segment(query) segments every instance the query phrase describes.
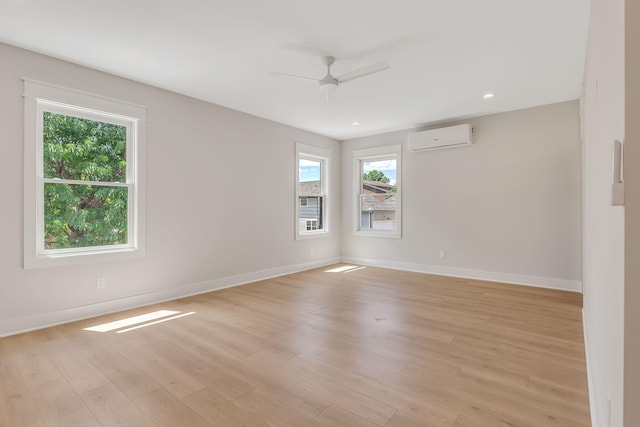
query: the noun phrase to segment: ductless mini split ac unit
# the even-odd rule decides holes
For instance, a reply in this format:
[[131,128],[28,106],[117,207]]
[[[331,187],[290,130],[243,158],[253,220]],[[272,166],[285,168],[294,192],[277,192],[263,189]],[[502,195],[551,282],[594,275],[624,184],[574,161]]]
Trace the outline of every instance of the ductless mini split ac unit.
[[467,124],[460,125],[412,133],[408,134],[407,139],[409,151],[419,151],[458,147],[471,145],[473,143],[472,136],[472,126]]

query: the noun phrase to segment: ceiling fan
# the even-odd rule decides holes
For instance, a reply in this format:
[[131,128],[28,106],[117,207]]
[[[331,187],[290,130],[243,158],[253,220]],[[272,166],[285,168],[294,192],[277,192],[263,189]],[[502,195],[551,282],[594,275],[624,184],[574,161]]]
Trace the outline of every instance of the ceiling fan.
[[323,60],[327,68],[327,73],[322,79],[318,79],[304,76],[272,71],[272,74],[312,80],[318,83],[320,89],[327,94],[327,102],[331,102],[331,98],[337,89],[339,85],[355,79],[376,73],[390,68],[387,62],[383,61],[342,74],[338,76],[333,76],[331,73],[331,67],[335,62],[336,58],[333,56],[324,56]]

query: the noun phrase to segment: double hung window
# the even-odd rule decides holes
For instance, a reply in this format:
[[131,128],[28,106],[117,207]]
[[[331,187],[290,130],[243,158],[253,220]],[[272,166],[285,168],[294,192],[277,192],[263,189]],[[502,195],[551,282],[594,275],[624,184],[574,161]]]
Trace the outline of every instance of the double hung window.
[[329,164],[330,153],[326,150],[302,144],[296,144],[296,191],[295,234],[297,239],[327,235],[329,228],[328,212]]
[[145,109],[133,105],[27,80],[25,88],[25,268],[64,264],[89,259],[114,258],[115,254],[134,253],[141,254],[142,249],[140,160]]
[[354,151],[354,160],[355,213],[354,218],[355,234],[365,236],[401,238],[401,194],[400,180],[401,146],[393,146]]

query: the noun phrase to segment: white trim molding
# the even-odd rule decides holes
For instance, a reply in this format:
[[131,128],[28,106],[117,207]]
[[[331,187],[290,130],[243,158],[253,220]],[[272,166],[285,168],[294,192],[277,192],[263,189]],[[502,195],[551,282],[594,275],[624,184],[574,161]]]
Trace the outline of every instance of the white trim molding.
[[[127,102],[23,78],[24,88],[24,228],[23,267],[27,269],[126,259],[145,256],[145,159],[145,140],[146,108]],[[116,125],[126,129],[126,179],[120,182],[65,179],[64,177],[45,177],[43,170],[43,116],[45,112],[69,116]],[[79,248],[49,249],[45,247],[45,207],[45,185],[82,185],[127,188],[127,234],[125,243],[101,246],[94,246]]]
[[[352,151],[353,173],[353,225],[353,235],[361,237],[373,237],[402,239],[402,187],[401,183],[402,169],[401,165],[402,161],[402,144],[356,150]],[[395,196],[396,201],[395,218],[395,222],[393,230],[384,230],[364,229],[361,225],[362,212],[361,207],[363,169],[362,163],[369,160],[371,161],[380,160],[395,160],[396,164],[396,192]]]
[[386,268],[431,274],[488,281],[545,288],[582,293],[582,282],[563,279],[496,272],[423,264],[387,260],[371,259],[344,256],[340,258],[342,262],[362,265]]
[[335,257],[304,263],[278,267],[206,281],[169,289],[131,296],[123,298],[49,312],[45,312],[22,317],[0,320],[0,338],[26,332],[121,311],[150,305],[246,284],[271,278],[330,265],[340,262],[339,257]]
[[599,409],[597,397],[599,394],[596,388],[596,378],[593,370],[594,368],[591,357],[589,344],[590,342],[588,322],[586,316],[584,306],[582,312],[582,319],[586,366],[588,386],[591,423],[592,427],[603,427],[607,425],[602,419],[601,411]]
[[[335,264],[341,262],[424,273],[533,286],[577,292],[581,291],[581,282],[541,277],[509,274],[411,263],[350,257],[334,257],[305,263],[283,266],[196,283],[170,289],[141,294],[103,302],[8,319],[0,320],[0,338],[21,333],[135,308],[150,305],[246,284],[262,280]],[[588,346],[585,346],[587,353],[587,365],[590,393],[593,389],[589,361]],[[582,318],[585,329],[585,342],[588,338],[586,319]]]
[[[295,143],[295,165],[294,214],[294,236],[295,240],[301,240],[313,238],[323,238],[331,236],[331,226],[330,222],[331,202],[330,186],[331,154],[330,150],[300,143]],[[321,222],[319,217],[318,220],[322,223],[322,228],[310,231],[300,231],[300,197],[317,198],[321,200]],[[300,160],[307,160],[320,163],[320,194],[300,194]]]

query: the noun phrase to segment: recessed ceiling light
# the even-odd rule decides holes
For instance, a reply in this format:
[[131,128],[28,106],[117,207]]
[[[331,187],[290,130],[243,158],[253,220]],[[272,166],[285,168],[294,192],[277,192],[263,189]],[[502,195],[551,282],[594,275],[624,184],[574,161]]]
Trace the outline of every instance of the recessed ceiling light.
[[361,124],[358,122],[353,122],[352,125],[354,126],[358,126]]
[[483,99],[489,99],[494,97],[496,95],[493,93],[486,93],[483,95]]

